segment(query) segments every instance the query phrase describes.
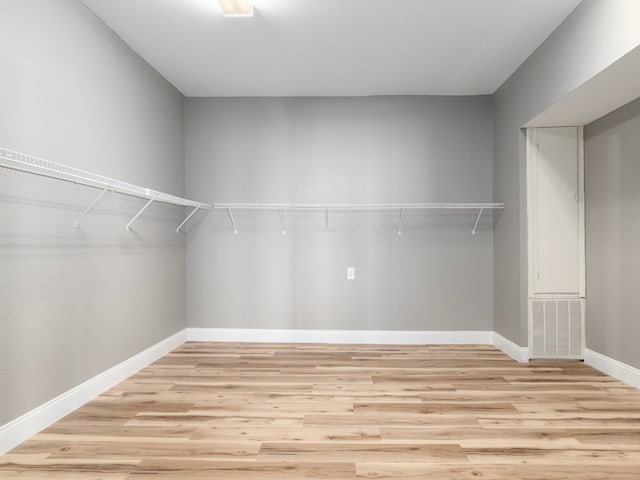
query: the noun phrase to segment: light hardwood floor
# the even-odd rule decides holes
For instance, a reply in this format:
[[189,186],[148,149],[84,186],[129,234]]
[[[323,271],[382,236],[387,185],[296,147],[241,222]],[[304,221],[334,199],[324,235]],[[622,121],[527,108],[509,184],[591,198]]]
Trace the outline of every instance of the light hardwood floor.
[[491,346],[399,346],[188,343],[0,458],[0,479],[109,479],[114,480],[185,479],[395,479],[569,480],[640,479],[640,392],[579,362],[518,364]]

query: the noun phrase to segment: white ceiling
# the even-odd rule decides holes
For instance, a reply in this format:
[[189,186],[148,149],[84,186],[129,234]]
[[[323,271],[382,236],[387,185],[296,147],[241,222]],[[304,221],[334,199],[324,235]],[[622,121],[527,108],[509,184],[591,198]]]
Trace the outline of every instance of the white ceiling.
[[217,0],[81,0],[130,46],[186,96],[339,96],[421,94],[444,95],[492,94],[581,1],[577,0],[254,0],[255,14],[252,18],[225,18]]

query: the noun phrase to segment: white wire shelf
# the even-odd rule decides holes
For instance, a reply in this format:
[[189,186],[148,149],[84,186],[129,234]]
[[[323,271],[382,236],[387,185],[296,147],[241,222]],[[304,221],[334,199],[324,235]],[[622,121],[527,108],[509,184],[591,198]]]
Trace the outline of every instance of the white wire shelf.
[[102,190],[92,204],[76,219],[75,226],[78,227],[80,219],[86,215],[91,209],[95,207],[106,193],[113,192],[148,200],[144,207],[138,212],[126,226],[127,231],[135,221],[153,202],[157,202],[185,207],[190,207],[194,209],[176,229],[179,233],[181,227],[200,209],[211,210],[211,205],[190,200],[125,182],[84,170],[6,149],[0,147],[0,167],[16,170],[95,188]]
[[430,203],[362,203],[340,204],[329,203],[325,204],[301,203],[213,203],[213,209],[226,209],[235,234],[239,233],[231,210],[267,210],[278,211],[283,234],[286,234],[284,211],[305,211],[316,210],[325,212],[325,233],[329,233],[329,211],[398,211],[400,216],[396,230],[398,235],[402,235],[402,224],[405,210],[427,210],[431,209],[450,210],[478,210],[478,215],[471,234],[476,235],[477,226],[484,210],[504,209],[504,203],[490,202],[444,202],[440,203],[432,202]]
[[334,210],[344,211],[383,210],[420,209],[470,209],[474,210],[482,208],[485,209],[504,209],[504,203],[380,203],[326,204],[284,203],[214,203],[213,208],[220,209],[224,209],[271,210]]

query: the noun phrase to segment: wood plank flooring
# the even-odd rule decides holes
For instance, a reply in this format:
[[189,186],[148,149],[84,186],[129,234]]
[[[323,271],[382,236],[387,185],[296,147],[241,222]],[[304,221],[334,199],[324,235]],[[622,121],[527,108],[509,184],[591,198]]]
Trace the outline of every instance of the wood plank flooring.
[[206,343],[189,342],[0,458],[0,479],[106,479],[113,480],[174,479],[281,480],[298,479],[394,479],[573,480],[640,480],[640,392],[579,362],[518,364],[491,346],[397,346]]

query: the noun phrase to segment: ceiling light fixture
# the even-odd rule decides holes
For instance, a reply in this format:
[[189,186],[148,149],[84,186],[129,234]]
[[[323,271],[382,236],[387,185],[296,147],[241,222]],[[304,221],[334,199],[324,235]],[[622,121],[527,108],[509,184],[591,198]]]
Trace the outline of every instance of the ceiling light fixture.
[[224,12],[224,16],[241,17],[253,17],[253,9],[252,0],[218,0]]

